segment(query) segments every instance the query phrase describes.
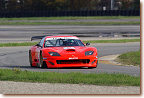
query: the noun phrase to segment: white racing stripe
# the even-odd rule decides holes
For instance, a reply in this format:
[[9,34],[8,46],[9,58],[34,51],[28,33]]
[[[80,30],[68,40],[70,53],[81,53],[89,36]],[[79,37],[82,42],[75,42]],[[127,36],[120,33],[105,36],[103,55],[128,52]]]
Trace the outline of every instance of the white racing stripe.
[[79,59],[77,58],[79,57],[71,57],[73,58],[69,58],[69,60]]
[[65,47],[62,49],[76,49],[73,47]]

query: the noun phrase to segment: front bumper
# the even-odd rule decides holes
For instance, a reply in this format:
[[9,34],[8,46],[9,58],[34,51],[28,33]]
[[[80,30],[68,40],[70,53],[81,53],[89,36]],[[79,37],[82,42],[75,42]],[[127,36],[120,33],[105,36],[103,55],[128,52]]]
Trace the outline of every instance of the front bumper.
[[72,57],[74,58],[66,57],[47,57],[43,58],[43,61],[45,61],[47,65],[48,68],[54,68],[69,67],[97,67],[98,60],[97,56],[88,56],[86,57]]

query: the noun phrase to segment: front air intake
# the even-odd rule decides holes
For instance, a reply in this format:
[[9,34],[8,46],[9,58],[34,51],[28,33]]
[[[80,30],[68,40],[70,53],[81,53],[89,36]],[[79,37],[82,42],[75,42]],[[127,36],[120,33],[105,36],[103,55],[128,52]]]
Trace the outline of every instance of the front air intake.
[[58,60],[56,61],[58,65],[59,64],[87,64],[91,61],[88,59],[81,59],[77,60]]

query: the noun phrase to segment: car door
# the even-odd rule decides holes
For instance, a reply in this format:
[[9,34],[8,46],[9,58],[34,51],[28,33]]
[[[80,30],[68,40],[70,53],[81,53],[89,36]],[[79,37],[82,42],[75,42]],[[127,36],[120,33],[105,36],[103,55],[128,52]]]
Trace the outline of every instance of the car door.
[[39,63],[40,59],[40,52],[43,47],[44,42],[45,38],[44,38],[39,42],[39,46],[38,44],[37,47],[35,51],[35,56]]

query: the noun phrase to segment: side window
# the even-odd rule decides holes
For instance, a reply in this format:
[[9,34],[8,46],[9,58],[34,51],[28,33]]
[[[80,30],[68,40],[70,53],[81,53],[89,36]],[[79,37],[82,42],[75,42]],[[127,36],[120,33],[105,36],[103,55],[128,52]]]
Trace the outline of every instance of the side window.
[[59,42],[60,46],[64,45],[63,44],[63,41],[61,39]]
[[63,40],[57,40],[56,46],[63,46]]
[[56,42],[56,46],[60,46],[59,41],[61,40],[57,40]]
[[45,36],[40,42],[40,46],[43,47],[44,42],[45,38]]

